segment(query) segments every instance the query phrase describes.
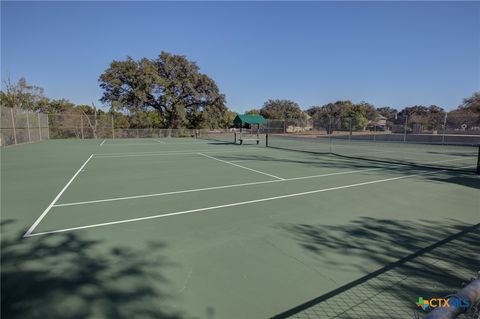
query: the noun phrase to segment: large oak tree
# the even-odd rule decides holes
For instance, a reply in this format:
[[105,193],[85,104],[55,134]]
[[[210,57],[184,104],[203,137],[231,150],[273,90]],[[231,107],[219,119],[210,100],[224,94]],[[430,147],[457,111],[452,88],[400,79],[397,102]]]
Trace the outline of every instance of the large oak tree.
[[144,58],[137,61],[129,57],[124,61],[113,61],[110,66],[99,78],[100,86],[104,91],[101,101],[110,105],[113,110],[144,111],[154,109],[158,111],[165,127],[173,128],[188,127],[192,128],[207,127],[218,127],[224,122],[227,110],[225,103],[225,96],[219,92],[218,86],[210,77],[199,72],[199,68],[196,63],[188,60],[185,56],[175,55],[163,51],[157,58],[153,59]]

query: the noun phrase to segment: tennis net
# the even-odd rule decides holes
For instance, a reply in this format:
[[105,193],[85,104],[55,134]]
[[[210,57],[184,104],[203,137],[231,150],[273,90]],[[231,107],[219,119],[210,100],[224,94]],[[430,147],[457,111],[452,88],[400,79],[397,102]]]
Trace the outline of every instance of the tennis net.
[[195,135],[198,140],[199,139],[206,140],[214,142],[227,143],[234,143],[235,141],[235,137],[234,132],[232,132],[225,130],[199,130],[195,132]]
[[385,141],[359,140],[342,137],[328,136],[306,136],[282,134],[273,134],[269,133],[267,139],[267,147],[311,153],[329,155],[356,160],[362,160],[369,161],[373,163],[389,163],[426,168],[431,168],[480,173],[480,146],[472,139],[472,143],[454,144],[416,143]]

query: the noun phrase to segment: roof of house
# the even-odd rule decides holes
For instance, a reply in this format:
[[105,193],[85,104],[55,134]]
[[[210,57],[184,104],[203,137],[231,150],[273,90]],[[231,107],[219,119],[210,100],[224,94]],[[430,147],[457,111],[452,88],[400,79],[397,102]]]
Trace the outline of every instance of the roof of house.
[[259,115],[249,115],[243,114],[245,115],[237,115],[234,120],[234,124],[239,124],[243,125],[244,124],[265,124],[267,121],[263,116]]

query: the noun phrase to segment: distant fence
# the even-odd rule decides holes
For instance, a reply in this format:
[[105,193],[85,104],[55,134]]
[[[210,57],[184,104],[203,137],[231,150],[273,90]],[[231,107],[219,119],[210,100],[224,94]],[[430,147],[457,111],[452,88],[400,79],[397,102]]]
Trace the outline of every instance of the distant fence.
[[[391,119],[380,117],[368,120],[364,118],[346,117],[333,114],[325,114],[305,119],[268,120],[266,124],[261,125],[259,133],[307,135],[327,135],[333,138],[382,141],[438,143],[447,144],[480,143],[480,114],[463,110],[462,112],[449,112],[446,116],[429,117],[413,115]],[[183,128],[174,129],[164,128],[158,128],[160,124],[146,114],[139,113],[132,117],[114,113],[86,114],[77,110],[70,110],[62,113],[52,114],[47,114],[14,108],[1,107],[1,145],[5,146],[39,141],[47,139],[66,139],[71,138],[84,139],[170,137],[193,137],[198,130]],[[207,133],[216,130],[203,130]],[[218,129],[222,132],[226,129]]]
[[453,114],[438,119],[421,118],[412,116],[390,121],[383,118],[372,120],[363,120],[362,124],[356,118],[335,116],[325,116],[321,118],[311,118],[303,120],[294,119],[280,120],[270,120],[261,127],[261,131],[275,134],[296,135],[310,135],[321,136],[326,135],[336,138],[358,140],[370,140],[400,142],[417,142],[447,144],[480,144],[480,114],[465,112],[461,115]]
[[48,115],[49,121],[50,137],[53,139],[61,139],[76,138],[80,139],[131,138],[145,138],[178,137],[192,137],[196,135],[193,129],[181,128],[176,129],[155,127],[155,124],[149,122],[148,118],[132,123],[127,123],[124,116],[116,116],[115,114],[105,113],[94,115],[75,112],[66,112],[68,113],[52,114]]
[[[132,123],[125,122],[125,117],[109,113],[93,114],[87,114],[76,111],[71,111],[55,114],[48,114],[25,110],[18,108],[1,107],[0,145],[5,146],[35,142],[48,139],[73,139],[140,138],[195,137],[202,131],[205,137],[207,133],[216,132],[216,130],[203,129],[199,130],[184,128],[173,129],[169,128],[156,128],[154,123],[150,123],[148,118]],[[228,129],[219,129],[219,132],[228,132]]]
[[31,111],[27,111],[17,108],[9,108],[1,106],[0,109],[0,117],[1,121],[0,126],[0,146],[6,146],[27,143],[37,142],[42,140],[49,139],[49,126],[48,115]]

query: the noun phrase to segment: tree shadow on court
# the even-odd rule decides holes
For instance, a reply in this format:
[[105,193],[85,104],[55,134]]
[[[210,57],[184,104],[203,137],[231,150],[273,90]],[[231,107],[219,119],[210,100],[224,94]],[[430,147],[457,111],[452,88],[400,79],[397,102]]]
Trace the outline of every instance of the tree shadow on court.
[[[253,154],[222,154],[220,155],[216,155],[217,158],[227,161],[245,161],[246,163],[249,161],[256,162],[269,162],[273,165],[276,163],[286,163],[303,165],[307,165],[310,167],[326,168],[330,167],[337,168],[362,169],[372,168],[372,165],[370,163],[360,162],[355,163],[338,162],[337,163],[328,161],[330,155],[326,155],[319,156],[318,154],[305,156],[305,155],[287,158],[283,157],[263,155]],[[290,154],[299,154],[293,152]]]
[[428,176],[429,180],[434,182],[447,183],[455,184],[476,189],[480,189],[480,180],[477,175],[469,174],[460,174],[457,172],[452,171],[442,172],[442,175],[434,175]]
[[[15,238],[2,238],[1,249],[1,313],[3,318],[148,318],[175,319],[189,317],[165,305],[174,297],[164,291],[169,288],[169,282],[162,273],[165,268],[176,266],[161,255],[165,246],[160,243],[152,243],[144,250],[140,250],[123,247],[105,247],[101,241],[86,239],[77,234],[68,233],[49,236],[41,236],[24,239],[20,235]],[[10,220],[1,223],[2,228],[12,223]]]
[[[420,174],[414,178],[419,179],[442,183],[450,183],[473,188],[480,189],[480,183],[472,168],[465,170],[459,170],[454,167],[442,166],[437,167],[406,162],[392,162],[381,160],[376,160],[331,154],[318,154],[318,153],[290,151],[286,150],[286,154],[290,153],[291,157],[282,157],[266,155],[250,154],[224,154],[216,156],[224,161],[244,161],[247,165],[249,161],[256,162],[268,162],[272,163],[272,171],[268,172],[282,175],[278,172],[275,172],[275,163],[283,163],[308,166],[309,168],[315,167],[321,169],[331,169],[346,170],[350,171],[355,170],[362,170],[375,169],[375,172],[382,173],[395,173],[406,176],[409,175]],[[371,170],[366,173],[371,175]]]
[[[452,293],[459,288],[480,270],[480,258],[478,254],[478,244],[480,240],[480,224],[469,225],[455,220],[432,223],[426,220],[406,221],[379,219],[364,216],[346,225],[324,225],[290,224],[281,226],[289,235],[326,267],[348,272],[355,270],[365,275],[330,292],[308,301],[276,317],[283,318],[318,305],[323,302],[335,297],[339,301],[345,299],[345,294],[350,294],[365,300],[382,300],[382,296],[388,291],[386,299],[393,296],[394,300],[405,300],[406,308],[416,312],[415,302],[420,295],[425,298],[442,297]],[[331,258],[332,254],[349,257],[341,259]],[[375,269],[371,269],[373,264],[380,265]],[[345,302],[355,303],[350,300]]]

